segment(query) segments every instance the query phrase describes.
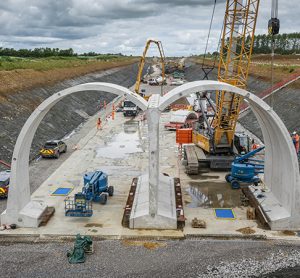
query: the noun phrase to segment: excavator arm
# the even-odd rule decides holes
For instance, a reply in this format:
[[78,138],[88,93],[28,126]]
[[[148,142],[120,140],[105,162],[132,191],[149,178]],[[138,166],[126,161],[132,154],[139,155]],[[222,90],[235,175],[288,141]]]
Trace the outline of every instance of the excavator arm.
[[138,94],[140,94],[139,89],[140,91],[140,85],[143,71],[145,63],[145,59],[146,55],[151,43],[153,43],[156,45],[157,45],[160,55],[161,64],[162,74],[162,80],[164,80],[165,76],[165,57],[161,41],[160,41],[149,39],[148,41],[147,39],[146,45],[144,49],[143,54],[141,57],[139,65],[137,78],[135,86],[135,92]]

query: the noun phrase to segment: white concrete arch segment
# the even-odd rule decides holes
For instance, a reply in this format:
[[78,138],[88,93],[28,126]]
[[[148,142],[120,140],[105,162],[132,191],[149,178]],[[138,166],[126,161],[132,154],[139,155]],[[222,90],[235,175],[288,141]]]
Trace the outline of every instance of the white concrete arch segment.
[[276,113],[262,100],[253,94],[247,91],[222,82],[214,81],[196,81],[181,85],[170,91],[160,99],[159,109],[162,111],[176,100],[196,92],[222,90],[229,91],[241,95],[248,101],[250,106],[257,118],[263,133],[264,141],[266,147],[265,164],[265,182],[270,191],[263,194],[267,197],[259,200],[264,211],[267,216],[270,225],[272,229],[300,229],[300,184],[298,160],[288,131],[283,123]]
[[147,101],[137,94],[124,87],[115,84],[98,82],[88,83],[68,88],[54,94],[41,103],[35,110],[27,120],[22,129],[17,139],[13,154],[13,157],[11,165],[11,174],[9,192],[6,211],[1,216],[1,223],[10,224],[14,223],[20,226],[27,227],[38,227],[39,216],[45,208],[44,204],[35,202],[31,202],[29,178],[29,157],[32,141],[35,133],[40,123],[49,110],[58,102],[65,97],[77,92],[90,91],[97,91],[106,92],[122,96],[126,96],[126,98],[134,103],[143,110],[146,110],[148,105]]

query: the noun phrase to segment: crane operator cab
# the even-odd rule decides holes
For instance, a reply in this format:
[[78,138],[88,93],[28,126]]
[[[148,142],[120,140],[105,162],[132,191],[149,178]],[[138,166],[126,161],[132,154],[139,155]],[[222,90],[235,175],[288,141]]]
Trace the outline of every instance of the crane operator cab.
[[233,149],[235,154],[243,154],[241,155],[248,153],[250,150],[250,145],[251,147],[250,140],[250,139],[248,135],[244,133],[240,132],[242,133],[235,133],[234,138],[234,144]]

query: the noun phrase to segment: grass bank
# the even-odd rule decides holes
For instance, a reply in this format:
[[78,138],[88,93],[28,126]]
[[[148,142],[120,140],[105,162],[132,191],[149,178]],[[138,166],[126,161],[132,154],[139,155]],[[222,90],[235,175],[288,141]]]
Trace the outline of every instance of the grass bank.
[[76,67],[99,64],[114,62],[122,62],[130,60],[130,57],[125,57],[114,55],[103,55],[99,56],[95,56],[91,57],[86,56],[68,57],[61,57],[35,58],[28,58],[14,57],[0,56],[0,71],[4,70],[7,71],[19,69],[30,69],[40,71],[51,70],[51,69]]

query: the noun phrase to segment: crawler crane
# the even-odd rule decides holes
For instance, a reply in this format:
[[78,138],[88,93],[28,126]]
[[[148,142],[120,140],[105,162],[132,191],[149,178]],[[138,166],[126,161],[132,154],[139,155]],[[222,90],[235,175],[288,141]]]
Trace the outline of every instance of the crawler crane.
[[[213,116],[213,120],[209,121],[206,112],[201,108],[203,122],[196,125],[192,132],[192,140],[195,145],[187,145],[184,149],[184,162],[187,174],[197,174],[202,163],[213,169],[230,169],[234,156],[234,147],[247,149],[249,146],[249,140],[247,136],[235,136],[235,131],[239,113],[242,97],[233,93],[224,91],[216,91],[216,99],[215,112]],[[225,82],[243,89],[246,87],[251,57],[254,40],[254,36],[259,4],[260,0],[227,0],[226,9],[221,39],[218,73],[218,81]],[[199,97],[199,107],[201,107],[201,101]],[[205,98],[205,93],[200,97]]]

